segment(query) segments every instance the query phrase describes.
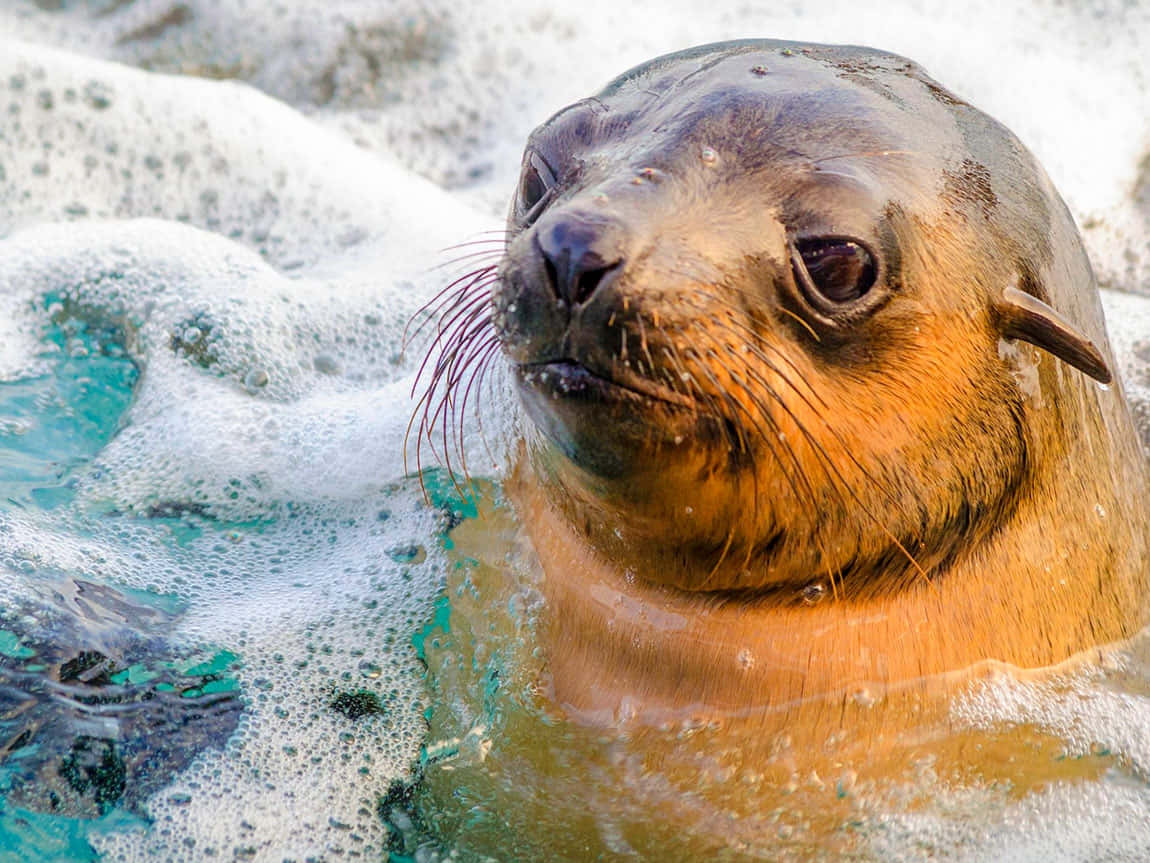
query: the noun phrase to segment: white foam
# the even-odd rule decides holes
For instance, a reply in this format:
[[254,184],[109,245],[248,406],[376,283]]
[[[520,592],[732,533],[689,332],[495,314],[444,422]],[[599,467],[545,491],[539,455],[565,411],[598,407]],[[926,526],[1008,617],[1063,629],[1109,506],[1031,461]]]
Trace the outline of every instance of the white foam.
[[1102,291],[1102,299],[1112,346],[1119,365],[1118,371],[1145,449],[1150,454],[1150,299],[1112,291]]
[[1142,859],[1148,846],[1146,815],[1150,802],[1150,791],[1143,785],[1115,778],[1086,785],[1058,784],[1015,803],[1004,803],[999,796],[950,795],[943,805],[950,810],[944,815],[932,813],[905,814],[885,819],[869,850],[877,859],[892,861],[945,860],[962,861],[1002,861],[1012,863],[1033,863],[1037,861],[1130,861]]

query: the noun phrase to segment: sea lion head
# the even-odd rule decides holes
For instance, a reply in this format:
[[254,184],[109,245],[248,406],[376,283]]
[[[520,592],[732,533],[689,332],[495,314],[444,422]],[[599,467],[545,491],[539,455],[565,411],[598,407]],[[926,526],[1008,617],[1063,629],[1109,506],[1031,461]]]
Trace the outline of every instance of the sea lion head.
[[883,592],[945,572],[954,555],[1009,518],[1043,452],[1035,425],[1058,420],[1037,414],[1019,367],[1039,367],[1039,387],[1089,386],[1083,374],[1020,354],[1013,340],[1029,341],[1094,377],[1107,379],[1100,319],[1092,309],[1074,309],[1079,329],[1054,314],[1045,282],[1092,279],[1075,235],[1068,258],[1050,243],[1068,217],[1037,164],[1007,130],[941,88],[910,60],[877,51],[755,41],[706,46],[657,59],[621,75],[596,96],[562,110],[531,134],[508,221],[509,236],[491,293],[492,322],[534,429],[528,440],[530,463],[554,502],[607,556],[637,564],[642,578],[689,590],[748,591],[789,600],[810,596],[812,584],[849,597]]

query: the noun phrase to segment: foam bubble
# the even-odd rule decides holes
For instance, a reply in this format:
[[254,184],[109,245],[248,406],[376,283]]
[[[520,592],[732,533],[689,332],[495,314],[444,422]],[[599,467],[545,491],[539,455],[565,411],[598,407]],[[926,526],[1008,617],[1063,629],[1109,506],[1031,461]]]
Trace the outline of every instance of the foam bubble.
[[1119,367],[1118,371],[1145,449],[1150,453],[1150,300],[1137,296],[1110,291],[1102,291],[1102,300],[1112,345]]

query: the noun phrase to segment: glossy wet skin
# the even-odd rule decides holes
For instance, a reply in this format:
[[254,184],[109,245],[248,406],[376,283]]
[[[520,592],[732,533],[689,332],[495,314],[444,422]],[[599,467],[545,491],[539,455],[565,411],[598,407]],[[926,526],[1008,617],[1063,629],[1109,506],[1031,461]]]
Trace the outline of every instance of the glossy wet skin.
[[[655,580],[694,590],[750,589],[794,602],[814,583],[843,596],[886,592],[947,571],[957,554],[1008,517],[1028,485],[1024,402],[989,315],[994,293],[1046,268],[1045,250],[1026,238],[1046,231],[1044,210],[1034,209],[1035,224],[997,224],[999,200],[1015,190],[992,188],[952,113],[967,109],[904,59],[861,49],[808,49],[763,42],[674,54],[621,76],[599,95],[563,110],[531,135],[508,225],[513,233],[493,297],[495,325],[505,353],[516,365],[522,401],[540,434],[531,444],[532,462],[556,502],[608,556],[634,559]],[[1006,151],[1015,143],[1009,133],[985,118]],[[1000,234],[998,247],[987,244],[987,231]]]
[[[530,139],[489,308],[500,348],[516,369],[527,415],[524,455],[503,484],[517,517],[542,578],[520,580],[541,593],[539,621],[526,636],[515,631],[550,719],[509,724],[478,771],[493,781],[470,795],[464,772],[443,771],[441,792],[468,825],[490,793],[511,795],[493,811],[562,813],[557,843],[587,859],[606,837],[577,831],[601,779],[612,816],[623,801],[633,802],[640,848],[657,855],[700,836],[725,853],[775,835],[755,814],[797,810],[793,776],[825,777],[849,764],[885,783],[896,779],[924,740],[944,739],[971,781],[992,782],[1030,746],[1002,755],[950,733],[950,698],[974,677],[1001,665],[1042,670],[1136,633],[1146,620],[1150,572],[1147,467],[1116,380],[1109,388],[1108,352],[1093,275],[1072,219],[1037,163],[1009,131],[943,89],[907,60],[867,49],[758,42],[713,45],[653,60],[550,119]],[[438,374],[451,387],[492,342],[473,305],[487,301],[488,269],[461,287]],[[457,554],[504,577],[521,550],[479,551],[501,528],[481,519],[453,535]],[[723,814],[699,829],[689,825],[708,784],[725,798]],[[731,773],[707,780],[724,755],[766,779],[752,791]],[[490,608],[526,607],[499,598],[476,602],[477,632],[493,632]],[[596,729],[586,750],[561,736],[584,725]],[[705,725],[716,733],[704,743],[673,732]],[[697,849],[670,855],[698,860],[715,854]],[[948,787],[968,781],[940,766]],[[453,657],[450,668],[475,668],[475,661]],[[507,853],[501,833],[489,853]]]

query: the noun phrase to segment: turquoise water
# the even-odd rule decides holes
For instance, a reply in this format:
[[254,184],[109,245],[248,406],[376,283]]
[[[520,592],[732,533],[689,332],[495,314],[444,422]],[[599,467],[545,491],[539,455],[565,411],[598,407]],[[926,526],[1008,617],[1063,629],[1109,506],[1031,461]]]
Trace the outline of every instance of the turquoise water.
[[39,359],[48,365],[44,373],[35,377],[0,383],[0,500],[4,506],[54,508],[72,500],[71,474],[95,455],[116,432],[129,405],[139,372],[124,349],[125,333],[118,324],[101,324],[65,314],[59,304],[47,299],[45,308],[58,310],[43,336]]
[[[183,608],[174,596],[106,586],[75,575],[25,566],[27,585],[49,584],[58,593],[73,589],[75,604],[44,608],[30,599],[26,606],[0,608],[0,861],[99,859],[89,840],[104,833],[141,829],[148,823],[135,811],[153,767],[149,758],[170,759],[173,769],[188,759],[172,753],[176,744],[196,743],[182,731],[197,724],[219,738],[231,732],[240,706],[235,672],[240,658],[229,650],[167,651],[162,634]],[[51,299],[44,306],[52,314],[40,344],[41,373],[0,384],[0,512],[19,511],[27,517],[63,515],[73,503],[76,476],[120,429],[141,372],[126,352],[123,327],[67,314]],[[119,732],[103,739],[92,732],[108,716]],[[149,734],[173,734],[169,748],[149,742]],[[81,645],[107,646],[119,659]],[[73,513],[78,530],[84,514]],[[158,519],[157,532],[170,529]],[[167,773],[156,764],[156,779]]]

